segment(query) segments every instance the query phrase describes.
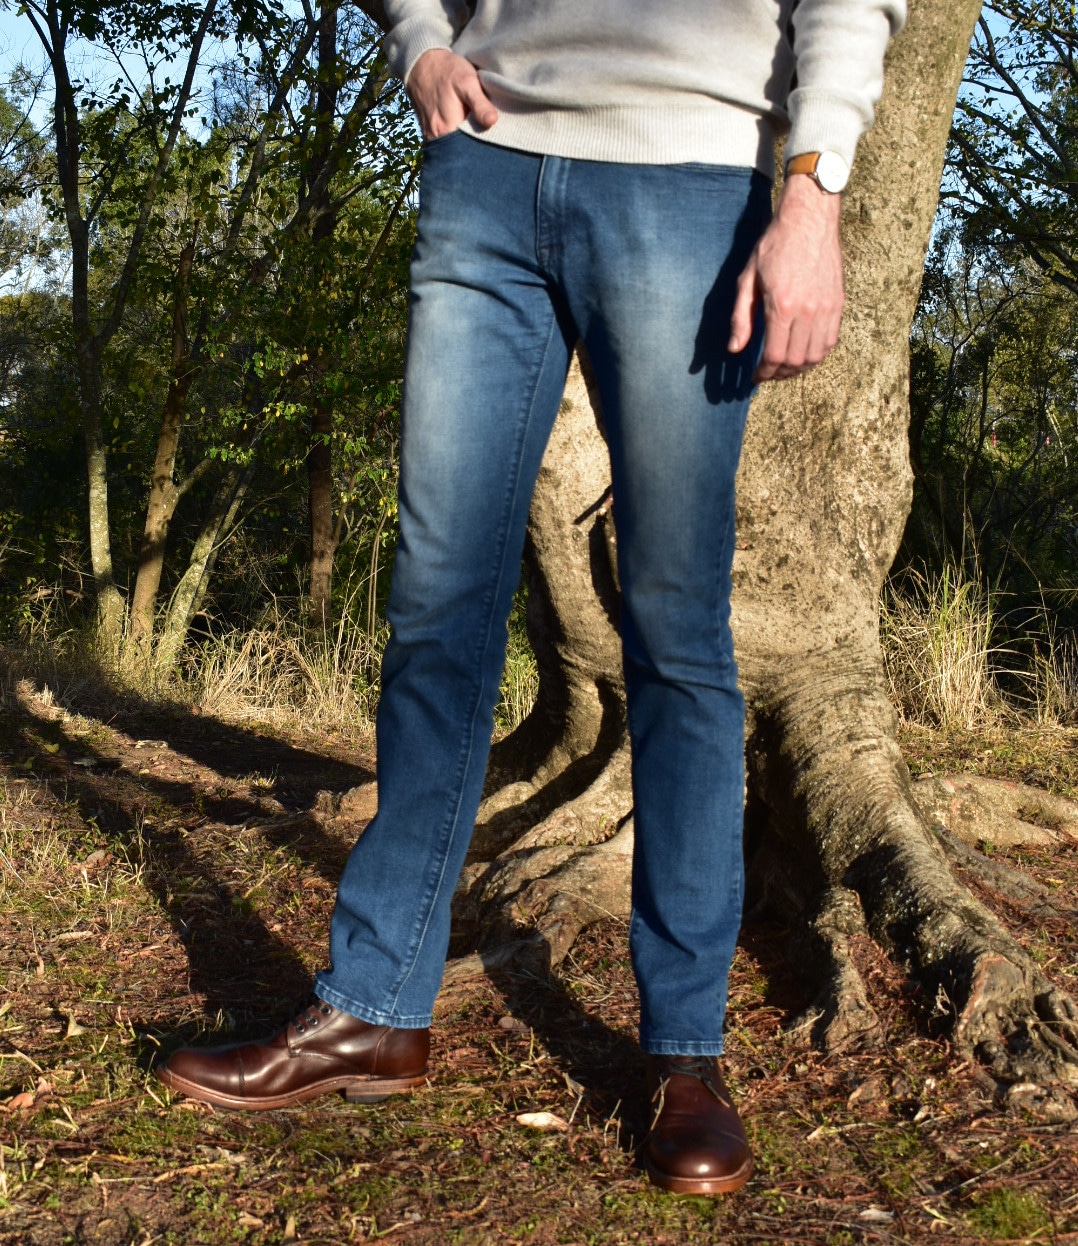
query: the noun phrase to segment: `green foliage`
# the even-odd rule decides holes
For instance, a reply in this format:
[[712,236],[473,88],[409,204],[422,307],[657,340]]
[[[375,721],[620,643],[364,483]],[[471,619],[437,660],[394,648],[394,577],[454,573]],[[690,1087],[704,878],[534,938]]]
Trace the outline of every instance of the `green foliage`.
[[1068,291],[1042,278],[1029,264],[989,266],[953,232],[943,230],[930,257],[911,339],[911,456],[918,485],[913,524],[907,537],[908,553],[934,563],[951,562],[1022,599],[1036,599],[1040,584],[1068,592],[1078,586],[1071,575],[1078,555],[1078,459],[1075,450],[1078,397],[1078,304]]
[[967,1216],[970,1226],[989,1240],[1007,1240],[1026,1239],[1052,1230],[1052,1220],[1047,1210],[1036,1196],[1019,1192],[1010,1186],[1002,1186],[979,1197]]
[[[939,218],[911,337],[911,459],[915,477],[914,502],[899,565],[932,583],[949,574],[996,603],[990,636],[977,637],[976,647],[1004,690],[1036,705],[1039,716],[1065,717],[1072,711],[1072,632],[1078,620],[1078,333],[1078,239],[1073,221],[1073,171],[1078,152],[1078,106],[1075,85],[1078,21],[1073,4],[991,0],[979,20],[953,125]],[[916,592],[892,606],[920,618],[925,610]]]
[[949,204],[965,222],[968,238],[1008,253],[1012,261],[1024,254],[1055,282],[1078,294],[1078,241],[1073,202],[1074,167],[1078,161],[1078,16],[1070,0],[990,0],[980,18],[955,119],[949,160],[954,177],[950,187]]
[[[234,622],[249,622],[270,593],[295,594],[303,582],[308,539],[305,473],[313,411],[328,412],[339,534],[376,588],[383,581],[392,539],[392,491],[405,309],[404,276],[410,246],[416,137],[404,94],[388,80],[370,22],[354,10],[287,11],[275,4],[110,4],[58,11],[30,3],[25,15],[62,59],[78,45],[81,77],[70,84],[81,159],[76,208],[88,227],[86,282],[88,329],[79,330],[76,272],[70,289],[41,280],[16,303],[0,302],[0,539],[9,538],[3,587],[9,602],[81,575],[85,559],[85,487],[78,433],[79,407],[87,401],[86,351],[96,362],[117,583],[132,586],[139,563],[148,490],[169,400],[180,407],[181,428],[173,479],[183,496],[171,525],[162,597],[168,599],[231,471],[258,469],[228,537],[245,522],[250,540],[241,548],[217,541],[212,555],[226,575],[217,610]],[[70,218],[71,204],[59,193],[57,156],[33,130],[28,94],[0,98],[0,180],[18,189],[2,201],[4,226],[20,256],[31,256],[31,243],[14,229],[16,208],[32,199],[54,235]],[[25,131],[35,140],[35,162],[15,160]],[[194,33],[200,20],[220,43],[197,46]],[[181,106],[183,121],[171,150],[166,143]],[[62,99],[65,85],[58,69],[51,88]],[[145,66],[142,80],[130,76],[135,59]],[[88,584],[80,585],[86,609],[93,605]],[[192,72],[190,96],[183,95],[185,69]],[[331,15],[334,39],[322,38]]]

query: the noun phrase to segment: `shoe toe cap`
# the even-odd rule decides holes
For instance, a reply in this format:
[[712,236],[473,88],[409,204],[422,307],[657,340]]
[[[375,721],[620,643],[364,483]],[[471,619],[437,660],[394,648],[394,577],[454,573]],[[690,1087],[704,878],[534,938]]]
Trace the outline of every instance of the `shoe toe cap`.
[[725,1180],[743,1172],[752,1165],[752,1153],[746,1141],[734,1133],[694,1129],[683,1132],[672,1130],[652,1139],[648,1157],[657,1168],[673,1177],[698,1180]]
[[158,1078],[172,1088],[185,1091],[195,1088],[235,1095],[242,1093],[242,1067],[234,1051],[203,1051],[193,1048],[184,1048],[175,1052],[158,1071]]

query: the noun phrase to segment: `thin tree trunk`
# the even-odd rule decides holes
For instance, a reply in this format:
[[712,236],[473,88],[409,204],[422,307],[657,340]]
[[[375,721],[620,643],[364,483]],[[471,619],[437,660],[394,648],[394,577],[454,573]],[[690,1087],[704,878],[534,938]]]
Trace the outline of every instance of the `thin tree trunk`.
[[[333,406],[323,387],[327,362],[320,357],[311,369],[314,385],[310,448],[306,460],[309,493],[310,559],[309,584],[310,620],[315,627],[329,627],[332,622],[333,565],[337,542],[337,530],[334,523],[332,451]],[[338,213],[330,209],[330,183],[322,176],[332,148],[335,116],[339,91],[337,80],[338,14],[334,0],[322,4],[319,19],[318,52],[317,123],[318,149],[312,164],[310,180],[313,185],[322,184],[321,198],[312,232],[312,242],[321,250],[331,241],[337,225]]]
[[107,456],[100,401],[100,380],[98,367],[90,351],[79,350],[78,354],[81,385],[80,408],[86,458],[88,491],[88,521],[91,564],[96,590],[98,639],[107,651],[113,653],[117,651],[123,632],[124,602],[115,580],[111,543],[108,494]]
[[[171,378],[163,409],[135,586],[130,607],[130,636],[145,656],[153,631],[155,609],[162,574],[167,537],[176,506],[181,496],[193,484],[194,476],[185,481],[182,489],[176,485],[174,474],[181,429],[187,398],[198,371],[190,358],[187,328],[187,306],[195,245],[194,239],[181,253],[176,276],[173,308]],[[199,476],[206,470],[207,460],[194,470]]]
[[172,596],[157,651],[157,658],[162,670],[167,670],[175,666],[192,621],[200,608],[220,549],[232,530],[255,471],[255,461],[253,457],[245,467],[234,469],[222,484],[192,550],[187,568]]
[[310,545],[310,617],[314,627],[328,627],[332,621],[333,562],[337,543],[333,509],[333,483],[331,439],[333,415],[331,407],[321,399],[316,399],[311,418],[311,446],[306,459],[309,495]]

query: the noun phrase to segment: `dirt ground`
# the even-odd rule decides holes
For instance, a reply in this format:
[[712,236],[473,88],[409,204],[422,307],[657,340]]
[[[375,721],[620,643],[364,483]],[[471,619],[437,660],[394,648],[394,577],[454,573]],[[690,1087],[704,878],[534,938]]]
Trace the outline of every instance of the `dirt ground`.
[[[57,703],[45,687],[9,685],[0,716],[0,1244],[30,1246],[224,1242],[488,1244],[978,1242],[1078,1241],[1078,1139],[1073,1128],[998,1109],[989,1083],[933,1035],[930,1003],[871,945],[860,950],[887,1033],[877,1050],[829,1058],[802,1047],[785,1027],[807,1001],[781,959],[786,932],[772,925],[747,925],[733,973],[727,1067],[759,1159],[755,1176],[743,1193],[726,1199],[669,1196],[649,1186],[635,1158],[648,1126],[641,1059],[635,1044],[635,999],[620,922],[591,929],[556,976],[477,978],[440,999],[430,1084],[416,1094],[361,1108],[331,1096],[299,1110],[241,1115],[171,1098],[150,1073],[154,1061],[179,1043],[266,1033],[303,999],[323,959],[336,879],[349,845],[373,809],[373,788],[337,808],[331,797],[374,778],[369,741],[296,729],[288,736],[117,698],[95,710]],[[914,770],[975,770],[1036,783],[1073,796],[1078,790],[1078,733],[1010,733],[998,739],[907,737]],[[1061,921],[1019,929],[1047,971],[1076,989],[1076,926]],[[1043,884],[1075,898],[1078,853],[1062,848],[1013,855]],[[540,1111],[557,1118],[546,1131],[517,1120]],[[985,896],[1009,922],[1021,921],[998,897]]]

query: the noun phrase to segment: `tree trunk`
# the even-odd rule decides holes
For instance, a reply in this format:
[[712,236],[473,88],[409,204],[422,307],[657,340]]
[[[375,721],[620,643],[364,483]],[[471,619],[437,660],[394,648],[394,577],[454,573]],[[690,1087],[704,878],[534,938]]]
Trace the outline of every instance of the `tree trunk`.
[[306,461],[308,478],[310,537],[310,622],[316,627],[329,627],[332,622],[332,599],[333,565],[336,546],[333,506],[333,481],[330,437],[333,417],[332,407],[317,398],[311,417],[311,442]]
[[[311,441],[306,461],[309,497],[310,549],[309,591],[310,599],[310,622],[317,628],[328,628],[332,622],[332,586],[337,537],[333,511],[332,434],[333,406],[324,388],[325,362],[320,356],[310,368],[314,392],[311,419]],[[335,0],[320,6],[318,39],[317,150],[311,163],[310,178],[312,185],[322,183],[312,235],[316,248],[322,250],[332,241],[339,214],[332,209],[330,182],[321,178],[332,149],[338,94],[338,14]]]
[[107,457],[100,401],[100,378],[96,362],[90,356],[90,352],[80,349],[78,353],[81,388],[80,403],[87,469],[88,499],[88,523],[91,565],[95,583],[97,610],[96,627],[98,641],[107,653],[116,654],[122,638],[124,617],[124,601],[115,580],[109,518]]
[[157,651],[157,659],[160,669],[167,671],[175,665],[193,619],[200,608],[218,552],[232,530],[255,471],[254,458],[244,467],[234,469],[219,488],[213,504],[193,547],[187,568],[172,596]]
[[142,654],[148,656],[169,528],[180,497],[206,469],[208,459],[179,487],[175,484],[174,474],[182,421],[189,392],[198,370],[190,359],[187,329],[187,303],[195,246],[192,240],[181,253],[177,270],[173,312],[172,343],[172,374],[163,409],[135,586],[130,607],[130,637]]
[[[887,698],[878,630],[878,596],[903,532],[912,494],[908,452],[908,338],[938,191],[944,143],[979,0],[945,5],[913,0],[908,28],[894,43],[877,126],[864,142],[843,212],[849,301],[841,342],[827,363],[803,379],[763,387],[752,410],[739,484],[733,627],[748,711],[750,903],[776,912],[795,930],[791,948],[819,995],[797,1028],[833,1049],[873,1040],[878,1021],[851,954],[853,939],[867,931],[910,971],[941,1028],[1002,1082],[1078,1083],[1078,1008],[1052,985],[998,921],[955,880],[936,837],[919,812],[896,740],[896,716]],[[574,373],[537,489],[530,530],[530,628],[543,675],[536,713],[495,753],[492,783],[457,899],[460,939],[486,940],[485,961],[503,959],[514,938],[556,963],[583,925],[604,913],[628,913],[631,834],[609,562],[605,555],[606,480],[595,416],[586,406],[581,376]],[[1065,1115],[1074,1108],[1058,1088],[1041,1099]],[[450,980],[475,967],[474,958],[449,968]]]

